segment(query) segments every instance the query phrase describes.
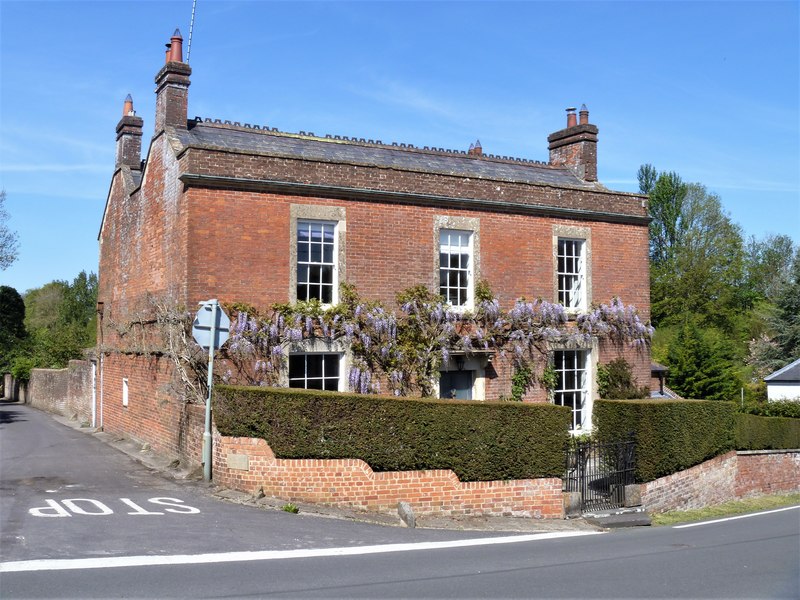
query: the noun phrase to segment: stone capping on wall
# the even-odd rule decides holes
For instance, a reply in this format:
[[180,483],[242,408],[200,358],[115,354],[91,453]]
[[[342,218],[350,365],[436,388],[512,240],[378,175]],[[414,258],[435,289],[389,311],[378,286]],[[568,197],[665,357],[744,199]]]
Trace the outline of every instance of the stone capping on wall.
[[451,470],[433,470],[390,472],[374,472],[365,461],[355,459],[278,459],[264,439],[226,437],[215,433],[213,480],[218,485],[253,494],[261,493],[291,502],[300,501],[385,513],[396,513],[399,501],[408,503],[416,515],[495,515],[553,519],[563,519],[564,513],[561,478],[497,481],[461,482]]

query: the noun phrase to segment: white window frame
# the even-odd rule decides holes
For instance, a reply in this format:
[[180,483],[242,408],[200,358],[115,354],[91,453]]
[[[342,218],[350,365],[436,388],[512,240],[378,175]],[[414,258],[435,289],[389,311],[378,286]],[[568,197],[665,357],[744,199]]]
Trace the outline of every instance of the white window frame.
[[433,229],[433,246],[434,250],[433,259],[434,276],[432,284],[437,293],[441,293],[441,287],[440,283],[441,273],[441,231],[446,230],[470,234],[469,242],[470,246],[470,262],[468,279],[467,302],[459,306],[451,305],[454,310],[461,311],[474,309],[475,285],[480,278],[480,219],[473,217],[462,217],[438,215],[434,216]]
[[558,238],[556,267],[558,284],[558,300],[566,309],[581,310],[586,310],[586,256],[585,239]]
[[[468,230],[450,229],[442,228],[439,233],[439,292],[454,309],[468,310],[474,307],[474,258],[473,241],[474,233]],[[442,254],[446,254],[449,259],[454,256],[458,257],[458,266],[442,265]],[[450,296],[453,292],[457,293],[460,301],[463,292],[464,299],[458,303],[453,303]],[[455,286],[449,284],[449,279],[455,272],[459,280]],[[461,265],[462,256],[467,256],[467,266]],[[446,283],[442,285],[442,274],[446,274]],[[462,273],[466,280],[462,286],[461,277]],[[442,239],[447,236],[447,243]],[[453,244],[455,240],[457,244]]]
[[[573,315],[579,312],[587,310],[592,301],[592,271],[591,228],[585,227],[562,225],[553,225],[553,291],[554,301],[563,305],[568,313]],[[577,252],[566,254],[562,252],[562,245],[577,246]],[[564,278],[575,278],[569,289],[564,284]],[[570,298],[570,292],[576,295]]]
[[[336,390],[327,390],[330,391],[343,391],[343,385],[344,375],[343,370],[345,366],[345,362],[341,353],[335,352],[294,352],[289,354],[289,362],[294,358],[303,357],[304,361],[304,374],[303,378],[291,378],[290,369],[287,364],[287,375],[288,387],[296,389],[319,389],[317,388],[309,388],[308,383],[309,379],[317,379],[322,380],[323,384],[322,390],[325,390],[325,381],[335,379],[331,376],[326,376],[325,371],[325,363],[324,358],[322,364],[322,377],[308,378],[308,358],[312,356],[335,357],[338,371],[335,377],[336,383]],[[292,381],[303,381],[304,386],[292,386]]]
[[[338,300],[336,291],[338,287],[336,261],[338,252],[337,243],[337,222],[307,219],[298,219],[296,223],[297,243],[297,257],[295,263],[295,268],[298,280],[297,285],[298,290],[303,285],[306,289],[306,293],[302,295],[297,293],[297,300],[310,300],[317,299],[324,305],[334,305]],[[315,267],[321,270],[330,267],[330,283],[324,282],[321,274],[312,281],[311,273]],[[320,245],[320,260],[312,260],[312,246]],[[320,229],[321,241],[315,242],[312,237],[314,228]],[[307,246],[308,253],[305,260],[301,260],[301,243]],[[301,229],[306,229],[309,236],[307,241],[301,241]],[[306,269],[305,281],[301,281],[300,272],[302,268]],[[312,295],[310,292],[313,287],[319,287],[319,295]],[[324,288],[330,288],[330,299],[325,299]],[[326,249],[330,254],[330,260],[326,261]],[[326,234],[330,234],[330,242],[326,238]]]
[[[558,383],[553,392],[553,403],[562,406],[568,406],[563,395],[568,394],[579,394],[579,402],[573,403],[572,408],[572,417],[570,430],[573,434],[590,431],[592,427],[592,418],[594,387],[594,357],[597,353],[588,348],[561,348],[553,350],[552,363],[558,377]],[[574,353],[582,363],[579,367],[570,369],[563,368],[564,361],[558,361],[558,353]],[[566,388],[562,387],[566,372],[576,373],[576,380],[582,374],[581,384]],[[578,419],[577,411],[580,411],[580,419]]]
[[122,407],[129,407],[129,382],[128,378],[122,378]]
[[290,208],[290,246],[289,250],[290,262],[289,293],[289,302],[298,302],[298,272],[300,264],[315,264],[308,261],[298,262],[299,228],[302,224],[317,224],[329,226],[334,226],[332,263],[318,263],[332,266],[332,284],[327,284],[332,286],[331,302],[325,302],[319,299],[325,307],[337,304],[339,300],[339,284],[346,280],[345,246],[346,230],[346,212],[345,207],[292,204]]

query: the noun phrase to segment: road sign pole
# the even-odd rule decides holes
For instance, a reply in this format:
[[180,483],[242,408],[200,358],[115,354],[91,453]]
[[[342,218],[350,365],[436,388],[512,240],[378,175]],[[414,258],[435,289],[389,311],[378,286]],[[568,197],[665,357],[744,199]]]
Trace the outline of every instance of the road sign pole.
[[203,304],[211,307],[211,318],[208,369],[208,374],[207,385],[208,393],[205,410],[205,428],[203,436],[203,447],[204,481],[211,481],[212,448],[211,425],[211,404],[213,381],[213,367],[216,337],[216,327],[218,304],[218,300],[214,299]]

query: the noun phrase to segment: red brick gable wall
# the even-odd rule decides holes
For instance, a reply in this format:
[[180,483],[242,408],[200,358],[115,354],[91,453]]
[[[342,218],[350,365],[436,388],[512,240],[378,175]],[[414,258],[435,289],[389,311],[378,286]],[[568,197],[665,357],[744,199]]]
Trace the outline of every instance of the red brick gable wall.
[[103,329],[103,342],[115,346],[117,328],[148,309],[147,296],[167,299],[175,305],[186,304],[187,252],[188,229],[185,216],[185,203],[180,184],[177,180],[178,166],[164,136],[159,136],[153,140],[141,186],[132,193],[125,189],[122,172],[118,171],[112,184],[100,237],[100,257],[98,291],[98,300],[103,303],[103,321],[108,326]]

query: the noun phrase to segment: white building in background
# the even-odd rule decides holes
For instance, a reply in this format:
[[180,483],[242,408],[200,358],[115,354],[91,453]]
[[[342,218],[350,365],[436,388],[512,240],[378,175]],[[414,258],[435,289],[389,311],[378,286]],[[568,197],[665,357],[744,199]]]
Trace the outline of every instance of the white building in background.
[[800,358],[764,378],[767,386],[767,395],[768,401],[789,400],[793,400],[800,401]]

